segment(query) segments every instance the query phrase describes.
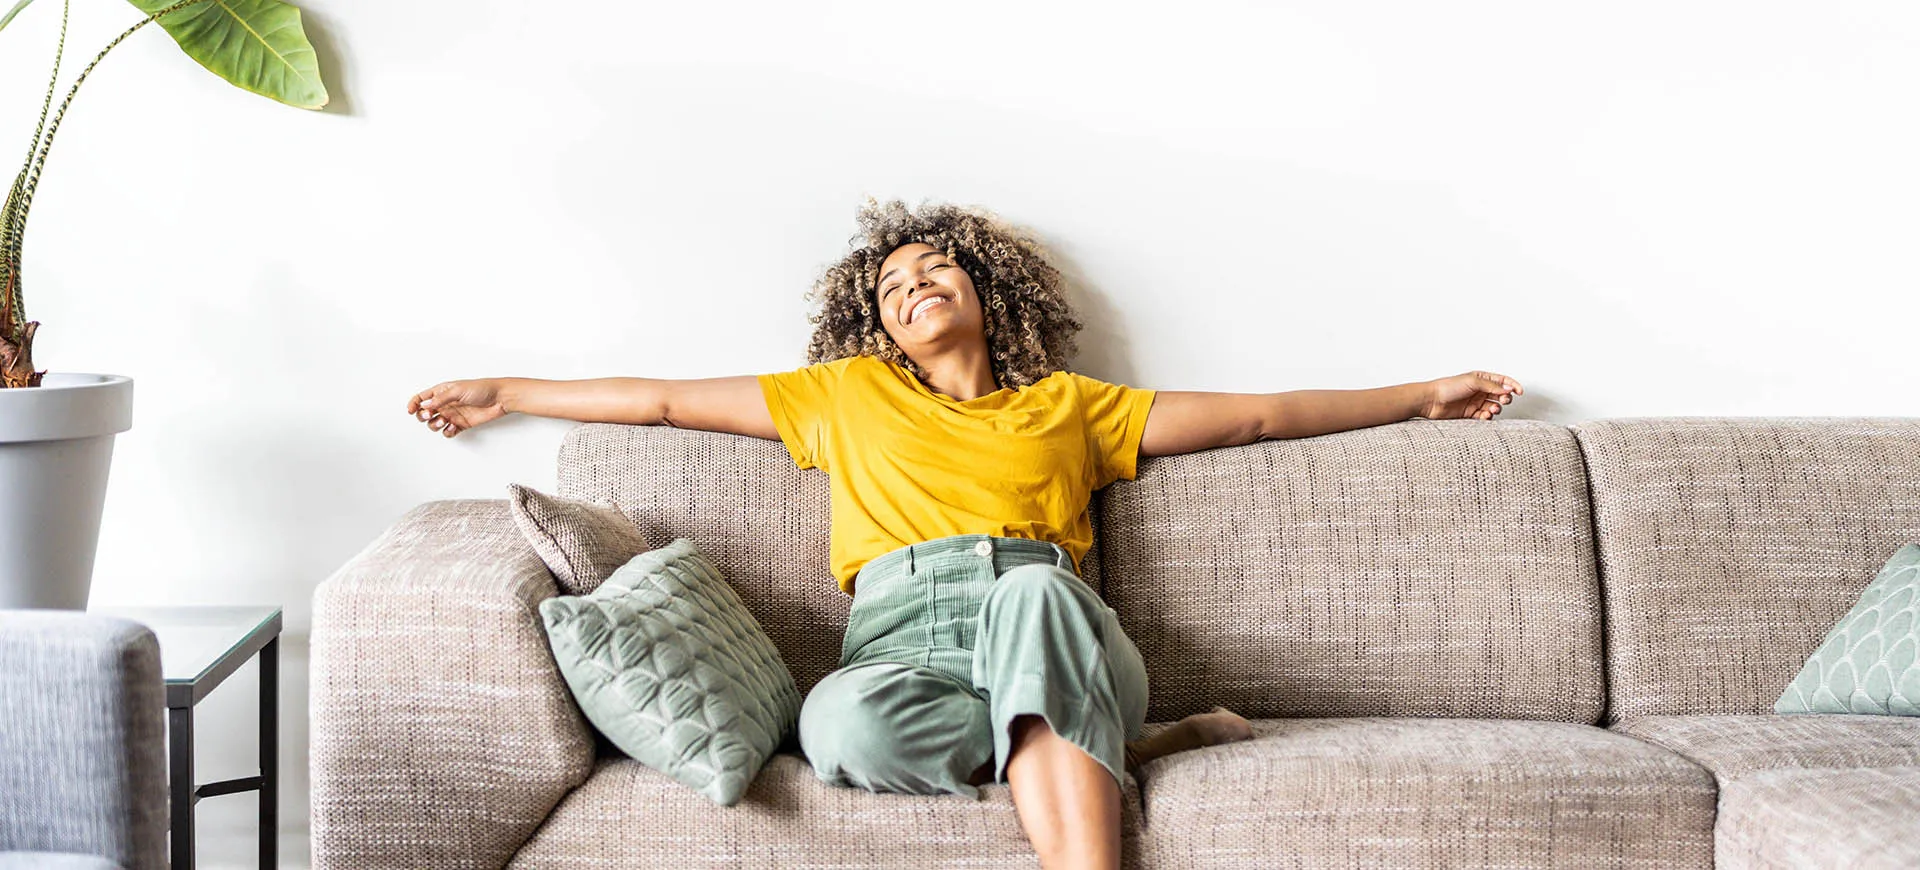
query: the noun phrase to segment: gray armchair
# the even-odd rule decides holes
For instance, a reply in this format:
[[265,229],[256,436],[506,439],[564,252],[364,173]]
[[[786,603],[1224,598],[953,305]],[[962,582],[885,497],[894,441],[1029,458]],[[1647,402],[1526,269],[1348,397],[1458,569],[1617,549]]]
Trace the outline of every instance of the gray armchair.
[[127,620],[70,611],[0,610],[0,867],[163,869],[166,865],[168,802],[164,732],[165,707],[158,642],[149,628]]

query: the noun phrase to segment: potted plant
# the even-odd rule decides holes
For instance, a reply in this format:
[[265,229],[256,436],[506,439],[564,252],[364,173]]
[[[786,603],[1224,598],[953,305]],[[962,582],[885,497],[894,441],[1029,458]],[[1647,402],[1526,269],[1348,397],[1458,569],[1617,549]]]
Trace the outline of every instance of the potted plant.
[[[217,75],[242,88],[292,106],[317,110],[328,102],[314,50],[305,35],[298,8],[273,0],[129,0],[147,16],[112,40],[79,74],[56,109],[53,103],[63,56],[70,0],[63,0],[61,32],[46,96],[24,167],[13,181],[0,214],[0,608],[41,607],[85,609],[88,596],[114,436],[131,426],[132,380],[123,376],[36,371],[31,350],[39,322],[27,320],[21,278],[21,254],[27,215],[53,139],[80,85],[115,46],[148,24],[158,22],[187,55]],[[2,30],[33,0],[19,0],[0,20]]]

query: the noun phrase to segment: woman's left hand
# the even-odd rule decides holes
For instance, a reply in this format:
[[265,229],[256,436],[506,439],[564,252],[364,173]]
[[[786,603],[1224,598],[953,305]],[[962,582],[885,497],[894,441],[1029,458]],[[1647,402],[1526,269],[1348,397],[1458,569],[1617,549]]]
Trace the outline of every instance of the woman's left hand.
[[1511,378],[1489,371],[1472,371],[1458,375],[1427,382],[1428,393],[1419,416],[1431,419],[1457,419],[1466,418],[1490,420],[1518,395],[1524,392],[1520,384]]

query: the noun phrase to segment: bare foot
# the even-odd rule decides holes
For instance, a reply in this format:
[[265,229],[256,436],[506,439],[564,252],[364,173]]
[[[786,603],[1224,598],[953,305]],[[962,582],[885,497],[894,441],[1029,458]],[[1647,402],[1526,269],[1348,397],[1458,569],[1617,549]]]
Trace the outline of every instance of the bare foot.
[[1253,735],[1249,722],[1239,715],[1223,707],[1216,706],[1209,712],[1188,717],[1181,721],[1191,723],[1200,732],[1203,746],[1216,745],[1250,739]]
[[1126,744],[1126,762],[1129,769],[1136,769],[1149,761],[1178,752],[1249,739],[1253,736],[1250,725],[1243,717],[1222,707],[1215,707],[1211,711],[1186,717],[1153,736]]

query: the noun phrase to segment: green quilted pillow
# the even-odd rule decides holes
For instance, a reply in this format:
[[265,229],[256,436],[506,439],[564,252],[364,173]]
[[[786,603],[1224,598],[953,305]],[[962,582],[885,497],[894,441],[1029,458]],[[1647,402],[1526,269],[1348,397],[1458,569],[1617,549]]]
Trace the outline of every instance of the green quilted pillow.
[[1832,629],[1776,703],[1776,713],[1847,713],[1910,716],[1920,716],[1920,543],[1901,546],[1867,588],[1859,601]]
[[738,802],[761,767],[796,724],[802,699],[778,651],[728,582],[688,538],[678,538],[665,547],[636,555],[587,595],[547,598],[539,607],[558,666],[586,718],[620,750],[726,807]]

